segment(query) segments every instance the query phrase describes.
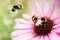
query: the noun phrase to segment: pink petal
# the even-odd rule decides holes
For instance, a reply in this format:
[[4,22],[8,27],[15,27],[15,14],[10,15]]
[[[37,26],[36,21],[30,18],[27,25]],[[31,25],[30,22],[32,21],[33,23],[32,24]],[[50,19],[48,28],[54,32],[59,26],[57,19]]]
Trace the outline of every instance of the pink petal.
[[28,40],[33,36],[32,33],[27,33],[29,34],[25,34],[12,39],[13,40]]
[[52,30],[55,32],[60,33],[60,28],[56,28]]
[[26,19],[31,21],[32,20],[31,16],[27,15],[28,14],[23,14],[23,17],[26,18]]
[[60,19],[60,14],[59,14],[55,17],[51,19],[54,21],[58,19]]
[[56,24],[58,25],[54,25],[53,28],[60,28],[60,24]]
[[55,32],[57,36],[58,35],[60,38],[60,33]]
[[32,24],[32,22],[29,22],[22,19],[16,18],[15,21],[17,24]]
[[50,40],[60,40],[60,37],[57,35],[52,31],[49,35]]
[[[53,0],[55,1],[52,7],[52,9],[50,9],[46,15],[48,18],[51,17],[51,16],[54,12],[57,6],[58,2],[58,0]],[[48,15],[47,16],[47,14],[48,14]]]
[[44,14],[45,16],[48,11],[49,9],[49,3],[51,3],[47,0],[44,4]]
[[31,30],[17,30],[13,32],[12,31],[11,35],[14,36],[24,35],[25,34],[31,32]]
[[43,36],[42,37],[41,35],[40,40],[43,40]]
[[59,32],[60,28],[56,28],[52,30],[56,33],[56,35],[60,36],[60,30]]
[[30,10],[32,16],[35,15],[36,15],[35,7]]
[[54,22],[54,24],[60,24],[60,19],[56,19]]
[[40,38],[41,37],[37,36],[32,39],[33,40],[40,40]]
[[43,16],[43,10],[41,6],[39,1],[37,0],[33,1],[35,2],[35,9],[38,16],[41,17]]
[[58,15],[54,18],[52,18],[52,19],[55,25],[56,24],[60,24],[60,14]]
[[42,38],[45,40],[49,40],[49,37],[47,35]]
[[34,27],[32,25],[22,24],[16,24],[14,28],[18,30],[23,30],[32,29]]

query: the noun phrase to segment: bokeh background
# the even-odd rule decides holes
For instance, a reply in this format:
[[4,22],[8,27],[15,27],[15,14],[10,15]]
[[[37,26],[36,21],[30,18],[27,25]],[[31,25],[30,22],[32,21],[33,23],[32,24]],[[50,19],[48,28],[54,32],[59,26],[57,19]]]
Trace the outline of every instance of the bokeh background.
[[[32,9],[33,2],[31,2],[35,0],[0,0],[0,40],[11,40],[11,31],[12,33],[15,29],[14,28],[15,23],[14,20],[16,18],[23,18],[24,19],[22,16],[23,12],[24,13],[30,14],[30,11],[28,10]],[[23,5],[23,9],[22,10],[18,10],[18,13],[17,14],[15,13],[12,14],[9,9],[8,9],[10,5],[16,5],[17,3],[21,3]],[[59,2],[56,9],[55,13],[54,17],[55,15],[60,13],[60,0],[59,1]],[[46,0],[41,0],[41,4],[43,5]],[[52,4],[54,0],[50,0],[51,2]]]

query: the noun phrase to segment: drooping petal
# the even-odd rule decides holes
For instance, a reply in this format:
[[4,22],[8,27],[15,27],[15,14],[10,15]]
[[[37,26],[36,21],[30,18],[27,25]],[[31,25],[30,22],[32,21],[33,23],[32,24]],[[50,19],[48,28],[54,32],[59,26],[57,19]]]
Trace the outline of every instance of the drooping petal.
[[26,14],[23,14],[23,17],[30,21],[33,19],[30,18],[32,17]]
[[32,22],[29,22],[22,19],[16,18],[15,21],[17,24],[32,24]]
[[43,36],[42,37],[41,35],[40,40],[43,40]]
[[17,24],[13,27],[18,30],[23,30],[32,29],[33,27],[33,25],[28,25],[30,24],[26,25],[28,24]]
[[60,24],[60,18],[58,19],[57,19],[54,21],[52,22],[55,24]]
[[31,32],[31,30],[17,30],[13,32],[10,34],[14,37],[26,34]]
[[60,37],[57,35],[52,31],[51,32],[49,35],[50,40],[60,40]]
[[49,40],[49,37],[47,35],[42,38],[45,40]]
[[60,28],[60,24],[56,24],[58,25],[54,25],[53,28],[53,29],[56,28]]
[[41,6],[39,1],[37,0],[33,1],[35,2],[35,9],[38,16],[41,17],[43,16],[43,10]]
[[56,33],[56,36],[57,34],[60,38],[60,28],[56,28],[52,30]]
[[55,32],[57,36],[58,35],[60,38],[60,33]]
[[60,28],[56,28],[52,30],[55,32],[60,33]]
[[48,18],[51,17],[51,16],[54,12],[56,9],[58,2],[58,0],[54,0],[54,5],[53,3],[52,9],[49,10],[46,14],[46,15]]
[[27,33],[29,34],[25,34],[14,38],[11,40],[28,40],[34,35],[31,33]]
[[40,38],[41,37],[37,36],[32,39],[33,40],[40,40]]

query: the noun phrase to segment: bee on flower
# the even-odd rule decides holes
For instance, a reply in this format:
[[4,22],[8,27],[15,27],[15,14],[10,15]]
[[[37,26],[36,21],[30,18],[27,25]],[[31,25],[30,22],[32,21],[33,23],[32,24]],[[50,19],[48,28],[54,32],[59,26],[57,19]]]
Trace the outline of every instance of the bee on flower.
[[[36,0],[32,2],[34,2],[34,7],[30,10],[31,16],[27,15],[28,14],[23,14],[23,17],[27,19],[27,20],[22,19],[20,18],[21,19],[17,18],[15,19],[16,25],[14,27],[16,30],[11,33],[12,37],[13,36],[12,40],[60,40],[60,15],[57,15],[56,17],[52,17],[52,14],[54,16],[53,14],[55,11],[58,4],[58,0],[54,0],[54,2],[51,8],[47,11],[45,11],[49,8],[46,8],[48,6],[49,7],[50,2],[49,4],[50,1],[46,1],[45,5],[43,7],[39,7],[42,6],[40,4],[40,0]],[[44,9],[45,9],[45,10],[44,11]],[[30,21],[27,21],[28,20]]]

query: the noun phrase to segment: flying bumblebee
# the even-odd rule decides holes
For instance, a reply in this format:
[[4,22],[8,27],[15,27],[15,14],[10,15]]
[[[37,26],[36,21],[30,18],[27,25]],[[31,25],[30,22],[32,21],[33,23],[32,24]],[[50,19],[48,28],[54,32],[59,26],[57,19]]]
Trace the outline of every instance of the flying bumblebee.
[[16,4],[18,5],[14,5],[11,10],[12,12],[16,12],[15,11],[23,8],[21,4]]

